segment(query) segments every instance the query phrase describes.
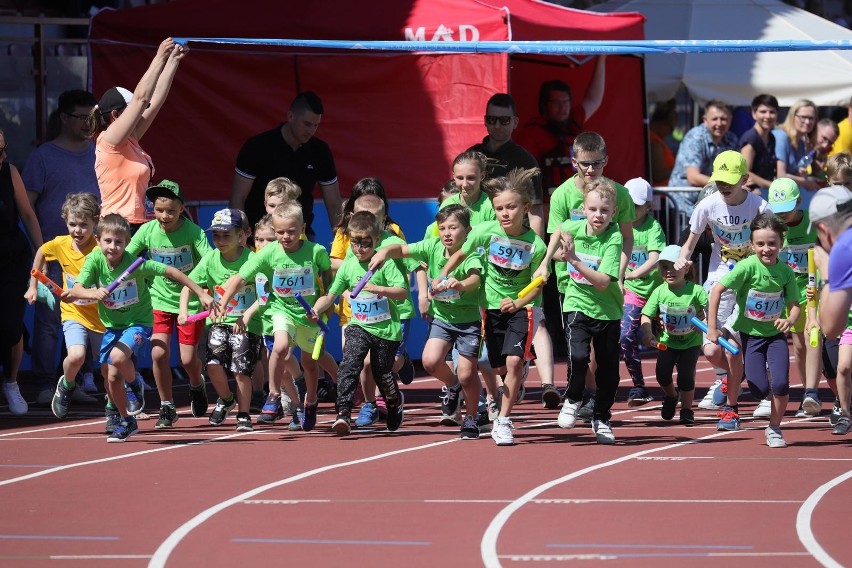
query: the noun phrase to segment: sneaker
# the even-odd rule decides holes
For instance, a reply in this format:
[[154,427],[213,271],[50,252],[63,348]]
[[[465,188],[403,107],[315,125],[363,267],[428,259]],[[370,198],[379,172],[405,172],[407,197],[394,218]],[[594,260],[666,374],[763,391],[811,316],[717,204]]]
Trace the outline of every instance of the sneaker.
[[570,429],[574,427],[576,423],[579,405],[579,402],[570,402],[570,400],[566,398],[559,413],[557,421],[560,428],[566,429]]
[[[459,410],[459,405],[461,389],[461,385],[457,383],[453,387],[442,386],[441,403],[441,409],[442,415],[441,424],[446,425],[457,425],[461,422],[454,419]],[[445,424],[445,418],[450,422]]]
[[801,404],[800,405],[795,414],[795,418],[805,418],[809,417],[807,413],[805,411]]
[[641,406],[653,401],[653,397],[651,397],[644,386],[637,387],[634,387],[630,389],[627,402],[630,408]]
[[498,446],[507,446],[514,445],[514,437],[512,433],[512,428],[513,428],[511,419],[507,417],[498,417],[494,422],[491,433],[491,436]]
[[460,434],[461,439],[478,439],[480,434],[480,429],[477,422],[477,418],[471,415],[467,415],[463,418]]
[[551,384],[542,384],[542,393],[541,398],[544,408],[549,409],[554,409],[558,408],[562,398],[558,390]]
[[349,413],[340,413],[335,420],[332,425],[332,429],[334,433],[340,436],[344,436],[349,435],[351,431],[350,424],[350,417]]
[[491,420],[487,411],[482,411],[478,413],[476,421],[480,433],[489,433],[492,429],[492,425],[493,421]]
[[394,432],[398,430],[403,422],[404,416],[404,397],[401,391],[399,394],[400,398],[399,403],[396,407],[390,406],[388,407],[387,426],[388,431]]
[[19,388],[17,381],[12,382],[3,382],[3,389],[5,397],[8,403],[10,412],[15,415],[25,415],[28,411],[28,404],[21,394]]
[[770,426],[765,429],[765,436],[766,444],[771,448],[783,448],[787,447],[786,442],[782,436],[780,428],[771,426]]
[[459,426],[462,422],[462,411],[459,406],[456,410],[455,414],[451,415],[442,414],[440,421],[440,425],[445,426]]
[[720,419],[717,424],[717,431],[735,431],[740,429],[740,421],[738,413],[732,406],[725,406],[724,409],[720,415]]
[[269,424],[274,424],[275,421],[285,416],[281,400],[281,393],[274,393],[270,392],[266,399],[266,401],[263,405],[257,419],[258,423]]
[[236,431],[241,432],[252,432],[253,430],[252,422],[251,417],[247,414],[243,415],[238,415],[236,421]]
[[315,427],[317,419],[317,411],[318,403],[310,404],[305,403],[300,423],[302,431],[311,431]]
[[679,421],[681,424],[690,425],[695,423],[694,412],[691,408],[683,408],[682,406],[680,413]]
[[142,412],[145,404],[144,393],[145,388],[144,387],[145,383],[137,372],[137,378],[133,383],[129,384],[125,383],[125,389],[127,400],[127,411],[130,416],[135,416]]
[[357,428],[361,428],[369,426],[375,423],[379,417],[377,405],[373,402],[365,402],[361,407],[357,417],[355,421],[355,425]]
[[769,418],[771,414],[772,405],[771,398],[767,398],[760,401],[758,405],[753,412],[752,417],[757,419],[764,418]]
[[836,426],[839,420],[842,415],[842,410],[840,404],[839,399],[835,398],[835,401],[832,410],[831,414],[829,416],[829,422],[831,426]]
[[699,402],[698,407],[699,409],[708,410],[719,410],[723,407],[714,403],[713,400],[715,392],[721,385],[721,380],[717,379],[709,388],[704,398]]
[[674,417],[679,398],[678,396],[671,397],[665,396],[662,405],[661,413],[661,417],[665,420],[672,420]]
[[202,377],[202,383],[197,387],[190,386],[189,391],[190,396],[191,410],[193,417],[200,418],[206,416],[209,404],[205,380]]
[[375,404],[377,409],[378,416],[378,420],[382,420],[382,421],[386,420],[387,416],[387,405],[385,399],[381,396],[377,396],[375,400]]
[[408,385],[412,383],[415,376],[415,367],[407,352],[403,352],[403,362],[402,366],[398,372],[399,381],[404,385]]
[[90,394],[98,393],[98,388],[94,381],[93,373],[89,372],[83,373],[82,388],[83,392]]
[[124,442],[132,435],[139,431],[138,425],[136,419],[132,417],[125,418],[124,420],[123,418],[106,440],[110,443],[117,442]]
[[72,392],[71,397],[71,401],[76,403],[85,404],[98,404],[98,399],[89,395],[84,392],[82,388],[75,388]]
[[814,417],[819,415],[822,409],[822,404],[819,397],[818,391],[809,389],[805,393],[802,403],[802,407],[805,413],[809,417]]
[[588,398],[584,397],[584,401],[577,412],[577,417],[586,422],[591,422],[594,414],[596,391],[589,391]]
[[519,388],[515,399],[515,404],[520,404],[520,403],[523,399],[525,395],[525,387],[523,383],[522,383]]
[[76,385],[69,388],[64,385],[64,375],[62,375],[58,381],[51,403],[51,409],[55,417],[63,420],[67,415],[72,397],[73,392],[76,390]]
[[486,399],[486,404],[488,417],[490,422],[492,422],[498,418],[499,414],[499,406],[496,400],[492,397],[488,396]]
[[852,419],[848,416],[841,415],[838,419],[832,431],[832,435],[843,435],[847,434],[852,426]]
[[718,388],[714,391],[712,400],[713,404],[719,406],[723,406],[727,403],[728,381],[727,377],[723,377]]
[[179,418],[175,407],[170,404],[165,404],[160,407],[158,420],[155,425],[155,429],[163,429],[172,428],[175,422],[177,422]]
[[218,426],[222,424],[231,410],[236,406],[236,399],[232,394],[230,402],[227,402],[220,397],[217,400],[216,405],[209,418],[209,424]]
[[302,429],[301,422],[302,424],[303,409],[298,407],[297,407],[295,412],[291,414],[291,420],[288,426],[288,431],[298,431]]
[[111,434],[121,422],[121,416],[116,408],[105,407],[105,417],[106,421],[105,428],[105,434]]
[[608,421],[596,420],[592,420],[592,428],[595,433],[597,442],[600,444],[614,444],[616,440],[610,424]]

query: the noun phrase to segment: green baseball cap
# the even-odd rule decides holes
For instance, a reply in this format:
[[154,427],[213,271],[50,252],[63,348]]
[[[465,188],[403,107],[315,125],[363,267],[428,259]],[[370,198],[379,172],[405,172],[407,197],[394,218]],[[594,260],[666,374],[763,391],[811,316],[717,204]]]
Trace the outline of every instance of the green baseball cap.
[[159,184],[149,187],[146,191],[146,197],[153,203],[158,197],[162,197],[172,199],[179,199],[183,204],[184,200],[179,184],[170,180],[164,179]]
[[748,170],[745,158],[740,152],[728,150],[721,153],[715,158],[713,165],[713,172],[709,181],[720,181],[732,185],[738,183],[743,176],[748,174]]
[[790,212],[795,208],[801,193],[796,182],[789,178],[779,178],[772,181],[768,191],[769,203],[772,212],[777,214]]

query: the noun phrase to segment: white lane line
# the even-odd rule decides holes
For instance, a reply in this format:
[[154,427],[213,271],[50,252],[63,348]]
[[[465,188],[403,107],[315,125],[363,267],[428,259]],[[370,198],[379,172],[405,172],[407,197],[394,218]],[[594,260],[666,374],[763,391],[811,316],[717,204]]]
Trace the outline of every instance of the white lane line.
[[842,568],[842,565],[829,555],[818,542],[812,530],[811,523],[812,514],[820,500],[832,489],[852,477],[852,469],[844,474],[840,475],[822,485],[810,495],[799,509],[796,520],[796,528],[799,539],[806,549],[819,563],[828,568]]
[[[241,502],[245,505],[287,505],[310,504],[327,504],[380,503],[390,504],[407,503],[430,504],[457,504],[461,505],[476,504],[505,504],[513,502],[508,499],[248,499]],[[530,503],[547,505],[556,504],[631,503],[664,503],[679,504],[684,503],[711,504],[802,504],[802,500],[731,500],[711,499],[707,500],[697,499],[599,499],[577,498],[564,498],[562,499],[532,499]]]
[[337,469],[361,464],[407,453],[431,448],[460,441],[460,438],[454,438],[450,440],[446,440],[384,453],[355,460],[322,466],[287,478],[258,487],[219,503],[199,513],[172,532],[159,546],[148,564],[149,568],[155,568],[164,567],[170,555],[182,540],[193,530],[216,514],[233,505],[237,504],[266,491],[323,473]]
[[646,558],[703,557],[793,557],[810,556],[805,552],[697,552],[695,553],[595,553],[560,555],[503,555],[498,558],[514,561],[555,561],[596,560],[612,560],[638,558]]
[[28,429],[20,431],[0,434],[0,438],[4,438],[25,435],[59,430],[72,428],[76,428],[84,426],[91,426],[101,424],[105,424],[105,420],[103,419],[93,422],[87,422],[71,424],[35,429]]

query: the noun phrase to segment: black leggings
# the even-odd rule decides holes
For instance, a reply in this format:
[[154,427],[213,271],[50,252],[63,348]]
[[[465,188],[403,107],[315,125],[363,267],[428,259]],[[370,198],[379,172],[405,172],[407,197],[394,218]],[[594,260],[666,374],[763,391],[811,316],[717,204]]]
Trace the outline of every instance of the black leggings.
[[391,372],[396,352],[401,342],[383,339],[371,334],[359,326],[349,324],[345,331],[345,347],[342,361],[339,368],[337,405],[339,413],[351,413],[356,387],[360,384],[359,377],[366,358],[369,353],[373,376],[378,379],[377,385],[389,408],[398,408],[401,402],[400,392],[395,378]]
[[656,378],[661,387],[667,387],[673,383],[673,371],[676,367],[678,373],[677,380],[677,386],[680,391],[687,392],[694,390],[695,384],[695,378],[697,362],[701,352],[701,346],[696,346],[685,349],[676,349],[670,347],[666,350],[657,352]]

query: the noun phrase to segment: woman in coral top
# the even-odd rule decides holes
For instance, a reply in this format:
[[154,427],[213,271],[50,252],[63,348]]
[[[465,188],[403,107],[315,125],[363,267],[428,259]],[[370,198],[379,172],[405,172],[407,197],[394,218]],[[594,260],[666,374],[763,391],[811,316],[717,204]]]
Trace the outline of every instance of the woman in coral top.
[[188,48],[176,44],[170,37],[161,43],[151,64],[132,93],[122,87],[112,87],[106,91],[89,116],[90,131],[96,144],[95,169],[102,197],[101,216],[115,212],[126,218],[130,223],[134,231],[146,221],[145,192],[154,174],[154,166],[150,157],[140,146],[140,141],[156,117],[168,94],[180,60],[187,54]]

